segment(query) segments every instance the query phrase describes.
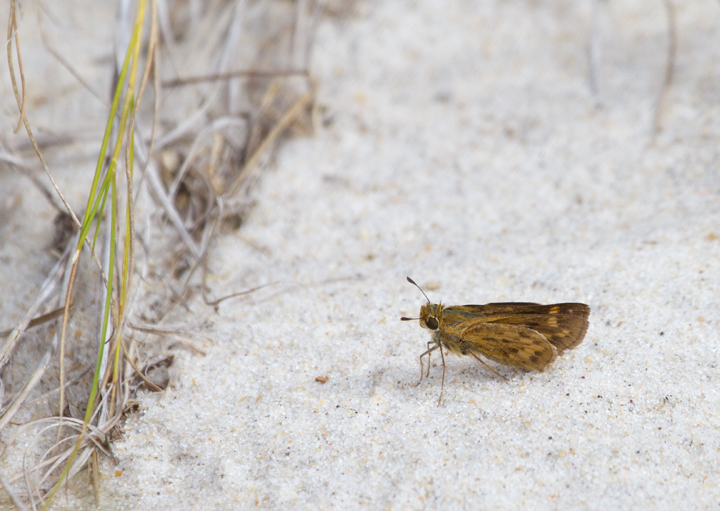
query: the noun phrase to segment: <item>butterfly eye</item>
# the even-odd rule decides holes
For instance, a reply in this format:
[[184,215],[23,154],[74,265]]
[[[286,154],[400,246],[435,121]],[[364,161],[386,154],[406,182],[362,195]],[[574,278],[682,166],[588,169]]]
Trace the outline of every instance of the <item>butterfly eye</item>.
[[438,320],[434,317],[429,317],[426,321],[426,325],[429,329],[433,330],[437,329],[439,325]]

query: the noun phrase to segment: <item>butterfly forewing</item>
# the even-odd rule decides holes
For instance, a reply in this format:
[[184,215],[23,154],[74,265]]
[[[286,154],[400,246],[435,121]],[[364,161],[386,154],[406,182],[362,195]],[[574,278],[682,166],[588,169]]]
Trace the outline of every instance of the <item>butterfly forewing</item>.
[[484,305],[470,305],[461,307],[480,321],[488,323],[521,325],[536,331],[545,336],[550,343],[557,347],[559,353],[576,346],[583,340],[589,324],[587,320],[590,310],[587,305],[579,303],[567,303],[548,305],[543,305],[528,303],[495,303]]
[[475,314],[479,314],[485,316],[492,316],[502,314],[535,314],[566,315],[577,316],[587,320],[591,309],[586,304],[578,303],[564,303],[548,305],[544,305],[526,302],[507,302],[505,303],[491,303],[483,305],[465,305],[460,307],[465,308],[471,311]]

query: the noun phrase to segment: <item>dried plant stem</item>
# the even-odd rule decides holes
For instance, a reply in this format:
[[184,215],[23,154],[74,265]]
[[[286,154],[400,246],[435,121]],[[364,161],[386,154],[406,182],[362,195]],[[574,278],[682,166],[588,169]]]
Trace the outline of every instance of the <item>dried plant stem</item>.
[[22,93],[21,98],[18,102],[20,111],[20,115],[18,123],[14,129],[14,133],[17,133],[25,119],[26,92],[23,68],[19,42],[18,29],[16,15],[16,0],[11,0],[10,13],[8,24],[7,41],[8,39],[7,50],[8,64],[10,68],[11,80],[14,93],[17,99],[19,95],[17,84],[15,80],[14,73],[12,55],[12,46],[9,42],[14,36],[16,52],[18,63],[18,68],[20,76]]
[[196,84],[206,82],[224,81],[240,77],[249,78],[271,78],[289,76],[308,76],[308,69],[288,69],[286,70],[240,70],[197,76],[178,78],[161,82],[162,87],[169,88]]
[[53,46],[48,42],[42,22],[42,18],[38,17],[39,30],[43,46],[69,73],[105,107],[110,107],[97,90],[88,82],[84,78],[61,53],[57,52]]
[[70,316],[69,311],[71,301],[73,285],[75,280],[80,253],[80,247],[74,253],[71,262],[71,270],[65,300],[65,307],[62,324],[60,339],[60,353],[59,376],[59,386],[58,415],[60,420],[60,424],[58,428],[58,440],[60,440],[62,428],[62,421],[64,410],[64,375],[65,341],[68,321]]

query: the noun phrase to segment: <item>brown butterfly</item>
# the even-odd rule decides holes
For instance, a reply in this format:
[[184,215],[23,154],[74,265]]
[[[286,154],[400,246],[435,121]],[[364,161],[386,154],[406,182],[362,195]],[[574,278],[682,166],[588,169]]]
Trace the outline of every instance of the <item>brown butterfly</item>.
[[407,281],[419,288],[428,303],[420,308],[420,318],[401,317],[403,321],[419,319],[420,326],[432,331],[432,340],[426,344],[428,348],[420,357],[422,382],[424,372],[423,357],[428,356],[427,376],[429,376],[431,352],[439,348],[443,366],[442,386],[438,405],[440,405],[444,388],[445,364],[443,349],[458,355],[471,355],[501,377],[505,379],[483,361],[479,355],[496,362],[530,370],[542,371],[564,351],[575,347],[583,340],[589,324],[590,306],[580,303],[564,303],[548,305],[520,302],[491,303],[483,305],[444,306],[440,304],[431,304],[423,290],[408,276]]

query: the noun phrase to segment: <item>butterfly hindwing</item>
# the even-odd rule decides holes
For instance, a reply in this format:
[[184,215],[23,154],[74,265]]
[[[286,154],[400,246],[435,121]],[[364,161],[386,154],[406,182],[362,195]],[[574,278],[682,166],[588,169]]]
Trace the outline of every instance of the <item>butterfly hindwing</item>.
[[522,368],[541,371],[557,357],[557,350],[541,333],[521,325],[494,323],[488,323],[479,318],[464,322],[453,329],[462,340],[461,345],[461,352],[470,352],[482,355],[497,362]]

